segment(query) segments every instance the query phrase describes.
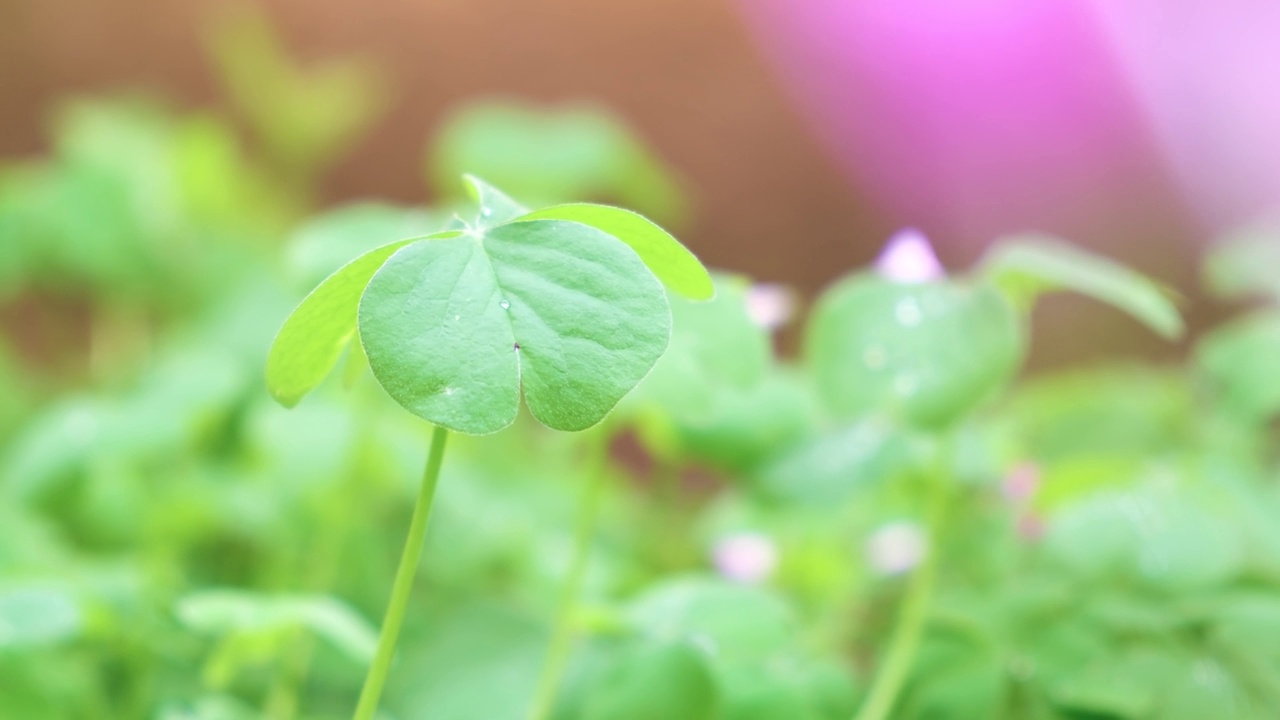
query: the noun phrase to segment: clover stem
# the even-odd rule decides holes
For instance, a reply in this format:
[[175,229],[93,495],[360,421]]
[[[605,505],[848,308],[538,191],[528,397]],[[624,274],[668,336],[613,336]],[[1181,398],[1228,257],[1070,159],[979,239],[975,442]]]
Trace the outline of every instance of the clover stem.
[[571,652],[576,633],[574,619],[583,585],[600,509],[606,471],[610,435],[601,428],[592,446],[584,486],[579,497],[575,527],[573,553],[568,575],[564,583],[547,653],[528,716],[528,720],[545,720],[552,710]]
[[384,619],[374,660],[366,678],[355,714],[355,720],[373,720],[394,656],[395,647],[406,612],[423,546],[432,503],[438,479],[448,433],[444,427],[437,426],[434,431],[429,455],[404,548],[393,584],[391,597]]
[[941,548],[940,537],[950,490],[948,480],[935,471],[929,478],[929,496],[926,520],[926,551],[922,562],[913,572],[885,660],[874,682],[867,700],[856,715],[856,720],[887,720],[893,711],[919,649],[933,594],[938,568],[938,556]]

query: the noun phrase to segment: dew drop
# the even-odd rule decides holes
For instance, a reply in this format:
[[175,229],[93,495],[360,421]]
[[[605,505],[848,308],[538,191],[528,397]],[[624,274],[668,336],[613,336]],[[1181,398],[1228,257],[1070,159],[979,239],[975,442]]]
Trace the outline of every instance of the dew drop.
[[454,394],[456,388],[450,387],[444,387],[443,394],[447,396]]
[[481,210],[481,215],[487,217],[492,214],[492,209],[488,207],[483,207]]
[[509,309],[510,305],[511,304],[507,301],[505,300],[501,300],[499,304],[502,309]]

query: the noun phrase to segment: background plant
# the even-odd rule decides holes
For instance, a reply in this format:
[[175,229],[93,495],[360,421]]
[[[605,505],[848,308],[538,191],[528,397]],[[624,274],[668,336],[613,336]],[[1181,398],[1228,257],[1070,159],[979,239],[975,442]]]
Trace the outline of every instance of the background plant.
[[[1206,284],[1240,306],[1239,316],[1188,342],[1185,362],[1091,367],[1019,378],[1035,297],[1061,287],[1106,300],[1170,337],[1181,327],[1164,290],[1114,265],[1041,238],[1008,238],[966,273],[905,279],[887,262],[841,279],[803,311],[800,352],[776,353],[770,328],[785,314],[787,294],[732,273],[714,272],[715,299],[698,303],[667,294],[672,334],[665,354],[610,414],[606,432],[552,433],[524,414],[494,436],[452,438],[383,713],[395,718],[521,718],[530,711],[557,616],[573,630],[563,679],[551,718],[854,718],[885,696],[895,718],[1266,718],[1279,700],[1280,659],[1265,640],[1280,631],[1275,422],[1280,396],[1268,362],[1278,344],[1271,232],[1263,226],[1229,239],[1206,260]],[[416,496],[429,426],[397,405],[353,352],[289,412],[262,391],[265,351],[288,312],[321,280],[378,246],[439,231],[465,210],[448,200],[421,208],[368,202],[320,211],[309,196],[273,194],[276,161],[256,143],[241,146],[229,120],[132,97],[69,104],[48,157],[6,163],[0,188],[0,249],[6,308],[34,308],[40,323],[8,323],[0,361],[0,716],[63,718],[345,718],[356,703]],[[579,599],[563,610],[581,495],[595,484],[600,512]],[[571,195],[627,202],[614,180],[573,187]],[[558,112],[528,109],[512,122],[543,118],[515,135],[537,138]],[[27,325],[58,329],[32,342]],[[582,178],[627,176],[583,169]],[[566,191],[548,180],[547,199]]]

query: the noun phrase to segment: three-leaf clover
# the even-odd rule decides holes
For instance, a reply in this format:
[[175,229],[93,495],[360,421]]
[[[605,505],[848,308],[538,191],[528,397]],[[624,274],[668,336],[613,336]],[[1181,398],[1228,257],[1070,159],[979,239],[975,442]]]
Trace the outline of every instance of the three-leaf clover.
[[358,337],[375,377],[392,398],[411,412],[439,426],[471,434],[490,434],[509,426],[517,416],[521,395],[534,417],[555,430],[582,430],[596,424],[642,379],[665,350],[670,336],[670,312],[663,286],[692,299],[709,299],[714,292],[710,276],[693,254],[657,225],[628,210],[592,204],[565,204],[530,212],[478,178],[465,178],[480,210],[472,220],[456,220],[448,230],[381,246],[353,260],[321,283],[286,320],[267,358],[269,391],[283,404],[292,406],[326,377],[353,339]]

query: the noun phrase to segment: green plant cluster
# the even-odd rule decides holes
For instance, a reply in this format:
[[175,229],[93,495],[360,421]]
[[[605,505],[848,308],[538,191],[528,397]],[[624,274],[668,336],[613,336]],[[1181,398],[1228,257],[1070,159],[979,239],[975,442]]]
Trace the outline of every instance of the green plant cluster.
[[[1174,338],[1183,328],[1167,292],[1135,272],[1040,236],[1002,239],[970,270],[906,283],[873,270],[854,270],[815,298],[802,320],[802,349],[781,357],[760,313],[776,289],[730,273],[710,274],[660,227],[629,211],[594,204],[542,204],[530,211],[476,177],[468,180],[475,204],[399,207],[367,201],[302,217],[312,204],[307,177],[333,150],[246,151],[227,122],[138,100],[77,103],[59,124],[48,160],[6,165],[0,182],[0,285],[6,305],[6,346],[0,349],[0,718],[350,718],[370,666],[378,667],[380,622],[419,494],[429,438],[453,430],[377,716],[404,720],[1264,720],[1280,707],[1280,513],[1274,421],[1280,397],[1275,237],[1264,230],[1228,240],[1207,260],[1206,286],[1229,300],[1250,302],[1241,317],[1196,338],[1184,363],[1141,367],[1130,362],[1020,379],[1029,319],[1041,294],[1075,290]],[[634,200],[637,142],[625,134],[614,171],[598,151],[581,177],[557,165],[546,203],[582,198]],[[488,130],[537,146],[559,119],[503,109]],[[487,174],[482,141],[450,144],[440,166]],[[638,209],[663,219],[676,184],[665,177]],[[67,336],[30,340],[22,313]]]

